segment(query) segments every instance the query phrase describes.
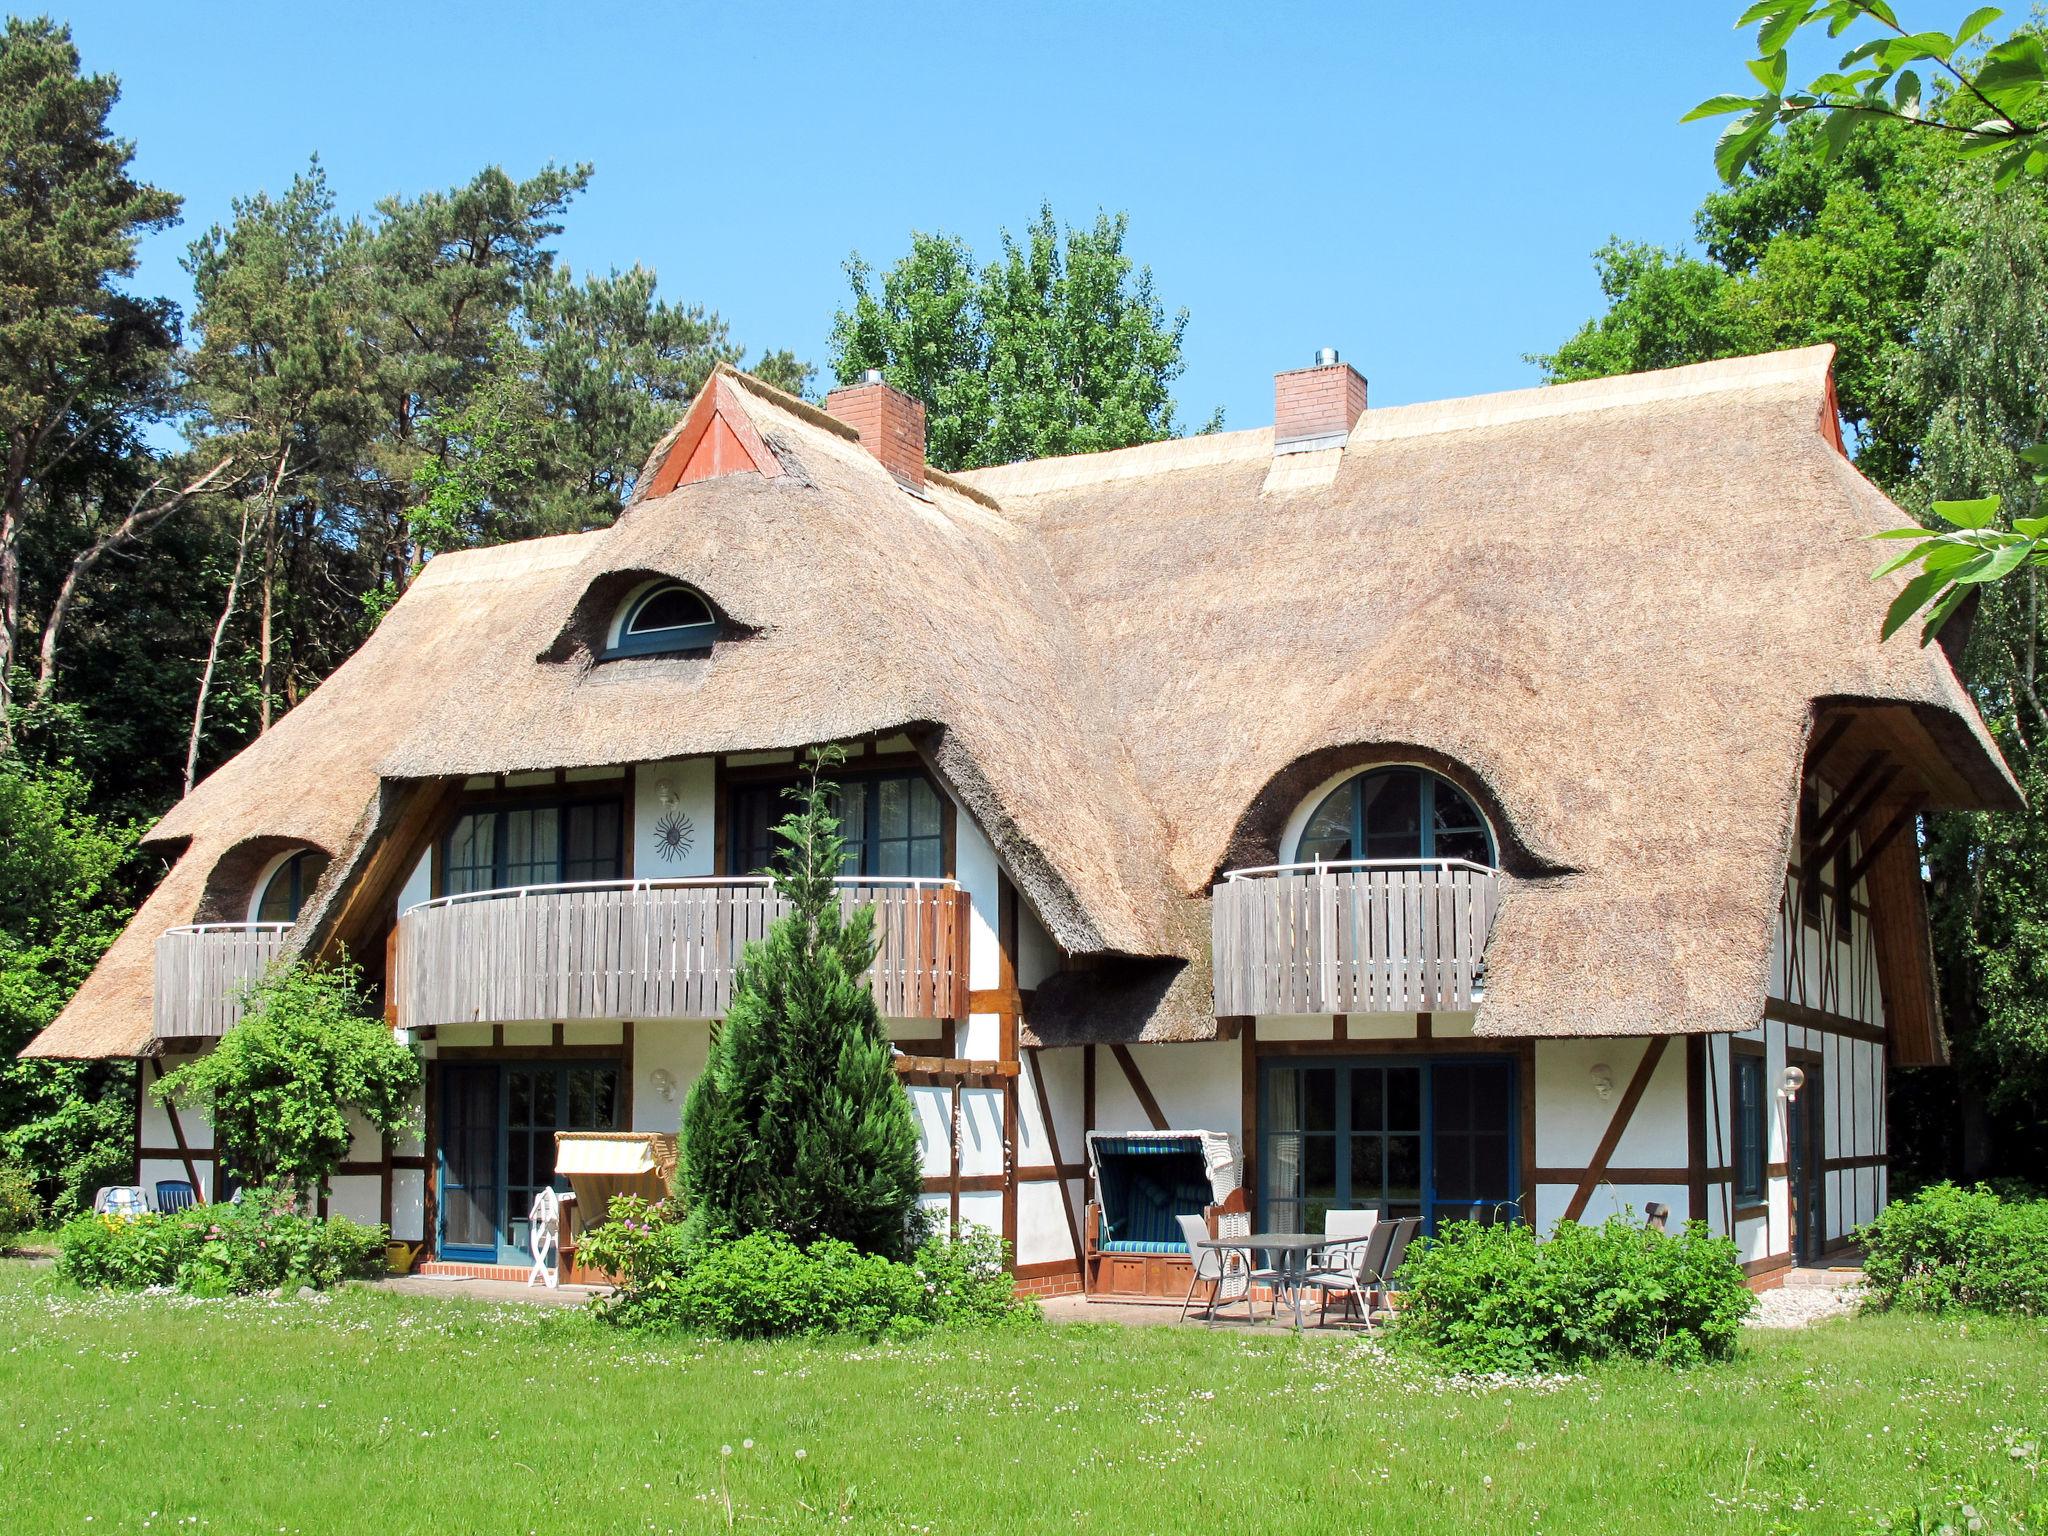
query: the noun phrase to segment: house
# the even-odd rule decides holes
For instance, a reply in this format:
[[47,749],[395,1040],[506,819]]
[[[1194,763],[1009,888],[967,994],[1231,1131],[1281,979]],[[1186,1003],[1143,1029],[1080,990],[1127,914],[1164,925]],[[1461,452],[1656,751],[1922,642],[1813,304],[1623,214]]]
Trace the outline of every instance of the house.
[[[1260,1227],[1316,1229],[1331,1206],[1550,1224],[1659,1203],[1734,1236],[1753,1275],[1829,1250],[1886,1203],[1886,1075],[1944,1060],[1915,830],[1924,810],[2016,807],[2020,794],[1942,649],[1877,638],[1892,593],[1864,536],[1904,519],[1844,458],[1825,347],[1588,383],[1382,409],[1334,352],[1276,378],[1276,426],[951,476],[924,464],[922,406],[872,378],[813,406],[722,369],[651,457],[636,499],[611,529],[435,557],[353,659],[152,829],[171,872],[31,1055],[136,1059],[146,1083],[232,1027],[241,985],[278,955],[355,958],[428,1064],[423,1141],[360,1140],[331,1204],[427,1243],[436,1264],[512,1260],[561,1128],[674,1133],[745,942],[773,919],[769,828],[806,745],[844,742],[849,898],[878,906],[877,988],[924,1137],[927,1201],[1011,1239],[1020,1280],[1041,1289],[1173,1289],[1172,1215],[1241,1180]],[[137,1130],[138,1175],[218,1189],[209,1127],[145,1101]]]

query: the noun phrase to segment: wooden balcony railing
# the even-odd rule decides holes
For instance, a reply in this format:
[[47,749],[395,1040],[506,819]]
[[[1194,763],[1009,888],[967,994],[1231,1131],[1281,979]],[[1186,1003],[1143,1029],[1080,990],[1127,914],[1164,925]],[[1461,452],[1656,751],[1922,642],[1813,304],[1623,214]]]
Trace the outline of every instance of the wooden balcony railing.
[[[398,1024],[410,1028],[462,1023],[721,1018],[730,1006],[733,979],[747,943],[762,938],[788,907],[765,879],[642,881],[500,890],[443,898],[412,908],[399,917],[395,980]],[[841,882],[843,906],[874,905],[879,951],[870,978],[884,1017],[954,1018],[968,1013],[969,897],[951,881],[863,879]]]
[[1482,958],[1499,899],[1496,871],[1460,860],[1396,863],[1365,862],[1251,869],[1230,873],[1212,892],[1212,954],[1216,1013],[1223,1016],[1468,1010],[1480,1000]]
[[218,1038],[240,1019],[245,993],[278,957],[291,925],[280,923],[183,925],[166,931],[157,941],[154,960],[153,1034],[157,1039]]

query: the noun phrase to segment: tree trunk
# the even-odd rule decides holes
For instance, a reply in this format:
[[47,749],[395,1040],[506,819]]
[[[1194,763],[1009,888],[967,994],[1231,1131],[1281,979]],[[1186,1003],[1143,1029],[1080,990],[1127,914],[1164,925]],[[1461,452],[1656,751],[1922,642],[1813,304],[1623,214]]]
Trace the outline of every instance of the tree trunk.
[[154,481],[138,496],[123,520],[75,556],[43,624],[40,645],[35,702],[40,707],[53,691],[57,672],[57,648],[62,629],[81,584],[103,556],[142,538],[189,499],[205,491],[233,465],[232,454],[158,504],[152,506],[149,501],[162,486],[162,479]]
[[224,634],[236,606],[241,578],[249,541],[249,500],[244,498],[237,550],[226,601],[214,628],[200,682],[188,745],[183,788],[185,794],[190,795],[195,783],[197,760],[210,687]]
[[10,444],[4,497],[0,497],[0,755],[13,748],[11,677],[19,628],[20,587],[21,583],[19,544],[21,515],[26,493],[27,445],[25,438],[17,436]]

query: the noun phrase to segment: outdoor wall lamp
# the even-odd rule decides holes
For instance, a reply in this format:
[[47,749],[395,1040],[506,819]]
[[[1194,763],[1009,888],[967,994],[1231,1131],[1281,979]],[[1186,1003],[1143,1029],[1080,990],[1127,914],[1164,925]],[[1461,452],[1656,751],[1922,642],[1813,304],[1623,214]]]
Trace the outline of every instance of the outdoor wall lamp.
[[1795,1100],[1806,1080],[1806,1075],[1803,1069],[1797,1066],[1789,1066],[1784,1069],[1781,1080],[1780,1096],[1789,1104]]

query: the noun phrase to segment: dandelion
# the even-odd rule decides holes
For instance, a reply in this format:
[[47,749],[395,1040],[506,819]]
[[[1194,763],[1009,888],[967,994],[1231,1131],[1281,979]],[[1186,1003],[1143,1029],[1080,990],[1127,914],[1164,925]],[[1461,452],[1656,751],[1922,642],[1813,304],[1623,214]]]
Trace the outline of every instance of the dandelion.
[[803,1448],[797,1448],[794,1453],[795,1460],[802,1461],[807,1459],[807,1451]]
[[750,1438],[745,1438],[742,1442],[742,1448],[746,1450],[750,1450],[754,1448],[754,1441]]
[[722,1457],[730,1457],[733,1453],[733,1447],[729,1444],[725,1444],[721,1446],[720,1453]]

